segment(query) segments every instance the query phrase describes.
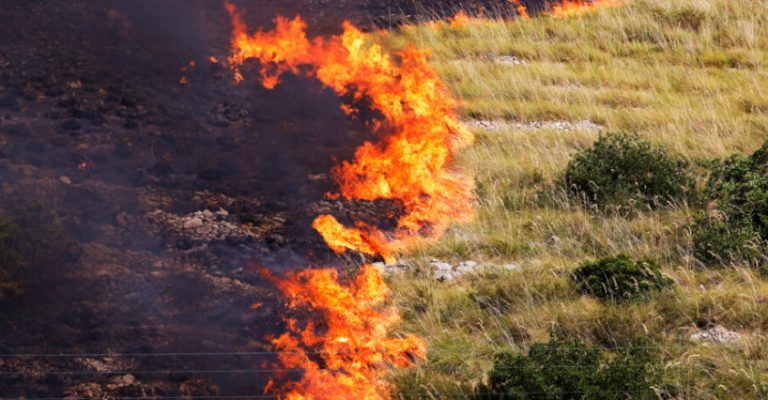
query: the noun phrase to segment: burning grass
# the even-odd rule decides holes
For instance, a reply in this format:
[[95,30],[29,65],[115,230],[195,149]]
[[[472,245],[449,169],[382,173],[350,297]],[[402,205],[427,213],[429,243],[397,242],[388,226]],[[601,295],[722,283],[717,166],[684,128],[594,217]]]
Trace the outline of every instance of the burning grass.
[[[232,53],[228,60],[238,82],[245,79],[241,69],[247,59],[259,61],[261,83],[268,90],[280,84],[281,74],[290,73],[315,78],[343,98],[352,100],[339,105],[352,118],[358,118],[362,110],[356,104],[366,99],[367,107],[380,113],[381,117],[367,122],[380,137],[377,143],[367,142],[357,149],[354,160],[341,162],[332,171],[340,193],[327,193],[328,198],[352,200],[391,200],[402,204],[404,211],[397,219],[397,229],[387,232],[358,220],[352,227],[344,226],[331,215],[319,215],[312,225],[334,251],[341,254],[349,250],[390,260],[394,250],[402,245],[434,239],[442,234],[450,222],[469,221],[473,215],[472,181],[448,169],[453,153],[469,143],[473,138],[459,121],[455,105],[445,86],[428,64],[426,52],[410,47],[399,52],[396,61],[378,45],[367,43],[368,36],[347,22],[341,35],[309,39],[306,34],[306,23],[299,17],[289,20],[278,16],[274,30],[248,33],[239,10],[227,3],[233,22]],[[283,354],[279,360],[285,368],[299,368],[302,372],[301,380],[265,387],[265,393],[277,393],[285,399],[389,399],[390,383],[383,378],[388,367],[408,367],[425,352],[422,340],[411,335],[398,339],[387,339],[388,330],[399,320],[394,309],[377,310],[387,297],[387,289],[377,269],[364,265],[353,282],[343,287],[335,270],[307,270],[295,276],[273,280],[290,300],[292,309],[302,305],[320,313],[321,321],[311,320],[301,327],[296,319],[286,317],[288,331],[271,342]]]
[[[546,341],[554,324],[585,341],[611,348],[640,333],[659,345],[667,367],[665,388],[677,398],[764,398],[768,389],[767,358],[764,347],[768,317],[763,308],[768,280],[747,265],[736,263],[717,271],[703,270],[693,257],[690,224],[698,206],[683,203],[666,210],[642,210],[631,218],[605,213],[594,214],[555,185],[573,154],[592,145],[599,133],[591,130],[564,131],[546,127],[537,131],[519,130],[516,125],[540,121],[592,121],[612,131],[629,130],[691,162],[703,182],[706,160],[729,157],[733,152],[753,153],[768,135],[768,115],[755,106],[768,88],[768,75],[763,71],[768,55],[768,3],[762,0],[735,2],[720,0],[638,0],[565,19],[545,18],[454,26],[408,26],[386,38],[393,48],[409,41],[432,51],[434,68],[462,101],[461,115],[467,120],[489,121],[490,129],[475,128],[476,144],[462,152],[457,163],[475,175],[481,204],[476,221],[452,227],[441,241],[406,254],[413,266],[411,273],[391,278],[394,298],[405,316],[405,330],[418,333],[433,349],[419,371],[400,374],[397,379],[404,393],[463,392],[483,378],[496,351],[512,348],[524,351],[533,342]],[[570,274],[582,261],[621,254],[657,260],[677,284],[674,291],[654,295],[649,301],[605,305],[581,296],[569,282]],[[520,271],[490,270],[449,284],[436,282],[425,273],[433,256],[447,261],[474,260],[488,264],[519,263]],[[719,324],[743,334],[743,341],[725,346],[688,342],[691,332]]]

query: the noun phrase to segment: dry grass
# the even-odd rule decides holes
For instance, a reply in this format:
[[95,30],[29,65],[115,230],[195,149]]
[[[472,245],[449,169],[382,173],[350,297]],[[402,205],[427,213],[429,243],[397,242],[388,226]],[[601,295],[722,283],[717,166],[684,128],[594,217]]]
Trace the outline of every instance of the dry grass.
[[[749,268],[737,265],[710,271],[699,269],[691,256],[689,224],[693,207],[683,204],[667,209],[641,212],[632,216],[595,214],[568,197],[555,185],[573,152],[591,145],[599,133],[592,131],[522,130],[514,123],[589,120],[612,130],[631,130],[698,165],[707,160],[756,149],[768,136],[768,0],[627,0],[628,5],[567,20],[541,18],[525,21],[488,21],[455,28],[447,26],[411,26],[383,36],[392,48],[410,42],[432,51],[434,66],[461,101],[463,118],[496,121],[497,130],[476,129],[477,143],[460,155],[456,166],[475,175],[480,199],[477,221],[454,228],[436,244],[403,255],[415,264],[412,273],[391,278],[396,303],[405,312],[403,329],[425,336],[433,349],[427,362],[420,369],[395,377],[405,392],[438,398],[460,398],[485,374],[494,352],[504,348],[526,349],[531,342],[546,340],[554,324],[593,344],[617,346],[640,334],[659,344],[667,367],[667,386],[676,390],[679,399],[759,399],[768,397],[768,355],[765,334],[768,329],[768,280]],[[658,260],[677,284],[675,290],[645,301],[626,304],[605,304],[579,295],[569,283],[569,272],[583,260],[621,253]],[[438,283],[428,277],[428,262],[433,256],[448,261],[472,260],[500,264],[514,261],[523,266],[519,271],[491,270],[450,283]],[[733,345],[699,344],[686,340],[697,326],[720,323],[748,338]],[[515,56],[525,64],[498,63],[500,56]]]

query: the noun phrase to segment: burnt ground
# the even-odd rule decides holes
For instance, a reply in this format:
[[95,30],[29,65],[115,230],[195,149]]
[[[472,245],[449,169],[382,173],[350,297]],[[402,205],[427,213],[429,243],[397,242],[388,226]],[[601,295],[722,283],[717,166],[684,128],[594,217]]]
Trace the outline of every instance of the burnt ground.
[[[209,61],[209,56],[226,57],[229,37],[229,18],[218,0],[75,0],[71,1],[7,0],[0,10],[0,209],[6,213],[34,202],[53,212],[78,250],[79,259],[51,266],[18,297],[0,303],[0,398],[79,398],[237,395],[260,394],[270,372],[262,366],[271,359],[264,336],[281,331],[280,313],[285,312],[275,292],[254,270],[262,265],[276,270],[340,264],[309,227],[312,217],[330,211],[342,218],[375,221],[382,208],[397,205],[324,201],[323,194],[334,187],[326,172],[338,161],[351,158],[357,145],[373,138],[363,121],[349,120],[339,109],[340,98],[311,80],[288,76],[276,90],[267,91],[251,80],[242,85],[233,85],[231,73],[221,64]],[[366,28],[411,19],[418,13],[475,6],[466,2],[365,2],[336,0],[234,1],[245,9],[251,26],[269,26],[274,15],[302,14],[315,34],[336,32],[344,18]]]

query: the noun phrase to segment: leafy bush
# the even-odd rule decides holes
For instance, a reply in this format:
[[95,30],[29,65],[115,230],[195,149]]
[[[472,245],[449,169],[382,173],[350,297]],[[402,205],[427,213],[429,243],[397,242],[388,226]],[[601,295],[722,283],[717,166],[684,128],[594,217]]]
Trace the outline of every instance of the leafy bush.
[[53,215],[39,206],[33,206],[15,211],[7,216],[0,216],[0,300],[17,295],[21,292],[24,285],[33,281],[38,277],[44,276],[47,269],[67,263],[75,259],[78,253],[73,244],[69,241]]
[[575,339],[564,339],[555,337],[547,343],[539,343],[532,345],[527,356],[510,352],[504,352],[496,355],[494,366],[488,375],[488,383],[478,388],[477,399],[521,400],[567,400],[588,399],[592,400],[625,399],[657,399],[653,387],[661,382],[660,363],[655,350],[644,340],[637,340],[624,350],[613,354],[606,353],[595,347],[588,346]]
[[674,283],[671,279],[663,276],[658,265],[649,261],[635,261],[624,255],[620,255],[614,258],[605,258],[592,262],[584,263],[574,271],[572,278],[580,293],[594,296],[598,298],[617,301],[635,298],[656,290],[667,288]]
[[764,249],[768,239],[768,141],[751,156],[735,155],[722,162],[716,164],[712,170],[703,193],[708,202],[707,210],[700,213],[693,227],[693,237],[696,257],[708,264],[712,264],[740,259],[755,261],[760,260],[764,257]]
[[600,208],[615,207],[625,207],[631,204],[656,206],[660,203],[686,199],[693,191],[695,182],[688,170],[688,163],[668,154],[662,149],[656,148],[635,134],[619,133],[613,133],[600,136],[593,146],[576,154],[567,165],[564,180],[571,193],[582,197],[588,202]]

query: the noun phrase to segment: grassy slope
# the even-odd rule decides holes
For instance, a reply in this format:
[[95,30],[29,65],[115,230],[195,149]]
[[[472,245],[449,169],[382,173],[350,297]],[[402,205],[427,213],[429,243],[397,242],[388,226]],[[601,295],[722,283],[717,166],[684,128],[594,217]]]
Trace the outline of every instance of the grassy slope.
[[[679,398],[698,399],[768,398],[768,304],[768,279],[740,265],[717,270],[700,270],[691,256],[689,222],[692,213],[685,204],[667,211],[648,211],[632,218],[591,214],[553,186],[573,152],[592,144],[598,132],[522,131],[509,122],[592,120],[610,130],[637,131],[640,135],[696,163],[742,151],[755,150],[768,136],[768,0],[628,0],[626,7],[602,10],[579,18],[477,23],[462,27],[408,26],[385,37],[394,48],[410,41],[432,51],[434,66],[463,103],[462,114],[467,119],[498,120],[502,127],[491,131],[476,129],[478,142],[459,157],[458,165],[476,176],[480,197],[479,217],[475,223],[455,227],[438,243],[406,255],[416,266],[411,273],[391,279],[396,302],[406,314],[403,330],[423,335],[433,349],[424,366],[397,378],[404,393],[457,392],[483,378],[494,351],[510,347],[524,351],[531,342],[547,340],[549,330],[555,323],[591,343],[608,346],[620,345],[634,335],[647,335],[662,346],[669,384],[679,390]],[[657,259],[678,284],[676,291],[628,305],[606,305],[578,295],[568,281],[568,273],[584,260],[621,253]],[[438,283],[423,274],[431,257],[452,261],[472,259],[489,263],[517,262],[523,266],[519,271],[490,271],[451,283]],[[686,340],[698,325],[721,324],[749,338],[732,345],[697,344]],[[501,64],[493,58],[512,55],[528,62],[522,65]]]

